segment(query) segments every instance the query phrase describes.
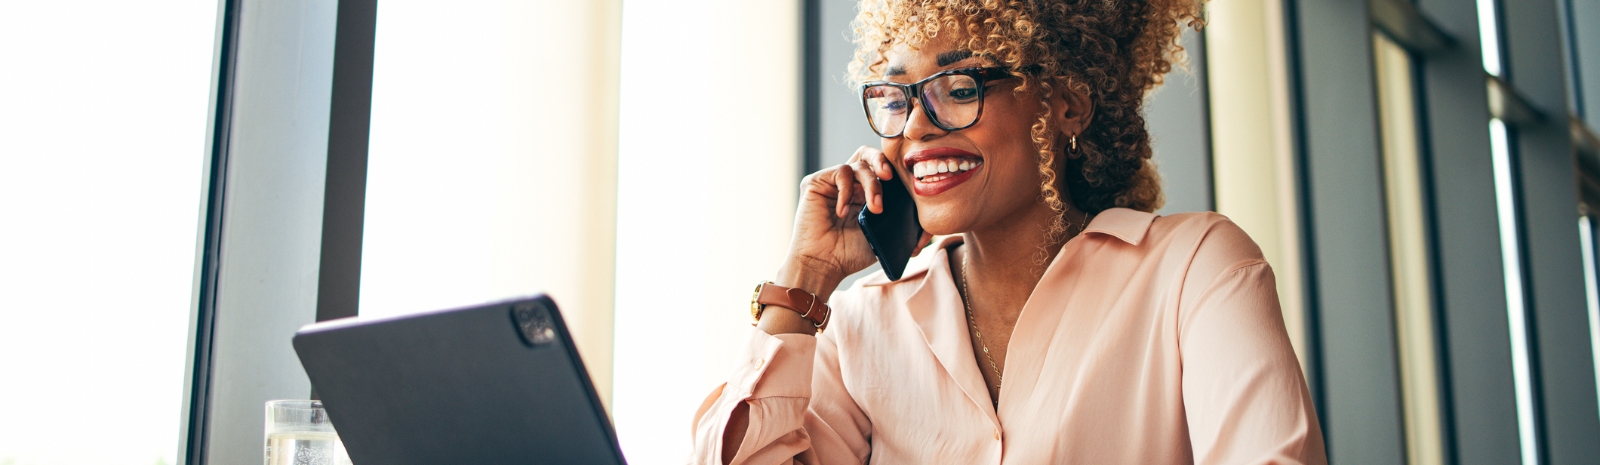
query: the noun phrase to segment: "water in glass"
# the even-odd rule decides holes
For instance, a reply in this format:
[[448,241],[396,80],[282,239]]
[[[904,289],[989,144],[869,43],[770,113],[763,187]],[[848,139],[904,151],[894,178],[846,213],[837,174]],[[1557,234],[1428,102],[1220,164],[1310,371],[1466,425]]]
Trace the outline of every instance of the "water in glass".
[[266,452],[266,465],[351,465],[350,461],[341,442],[336,433],[318,432],[283,432],[268,434]]

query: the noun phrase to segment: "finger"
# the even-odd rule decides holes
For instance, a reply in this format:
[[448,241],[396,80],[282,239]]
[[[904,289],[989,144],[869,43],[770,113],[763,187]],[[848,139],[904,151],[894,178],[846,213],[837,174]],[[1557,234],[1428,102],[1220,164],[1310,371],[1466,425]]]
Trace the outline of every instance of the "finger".
[[864,159],[868,164],[879,180],[890,180],[893,176],[893,167],[885,154],[879,150],[864,146],[857,150],[864,155]]
[[851,199],[857,186],[856,181],[856,171],[848,164],[838,166],[838,170],[834,176],[834,183],[838,193],[836,201],[836,215],[842,218],[846,216]]
[[919,255],[931,242],[934,236],[928,232],[924,231],[915,248],[913,253],[913,257]]
[[858,161],[865,160],[870,152],[876,150],[866,146],[859,146],[855,151],[848,159],[846,163],[849,164],[853,164]]
[[882,185],[875,174],[875,170],[869,165],[867,160],[862,160],[855,163],[856,180],[864,189],[864,203],[869,210],[875,214],[881,214],[883,209],[882,204]]

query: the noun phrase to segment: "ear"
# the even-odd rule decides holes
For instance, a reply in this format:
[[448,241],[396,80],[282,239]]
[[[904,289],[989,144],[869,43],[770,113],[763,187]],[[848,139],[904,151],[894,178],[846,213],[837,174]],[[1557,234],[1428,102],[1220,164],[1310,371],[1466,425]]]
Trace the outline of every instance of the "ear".
[[1059,90],[1051,96],[1050,101],[1054,122],[1060,134],[1063,139],[1081,134],[1091,120],[1094,112],[1094,105],[1087,92],[1079,92],[1073,90],[1063,81],[1054,87]]

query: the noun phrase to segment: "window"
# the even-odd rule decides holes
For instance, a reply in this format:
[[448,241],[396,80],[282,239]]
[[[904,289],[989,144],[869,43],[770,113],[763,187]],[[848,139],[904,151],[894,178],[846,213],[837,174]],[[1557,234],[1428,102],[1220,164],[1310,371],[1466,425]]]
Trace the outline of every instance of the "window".
[[92,6],[59,2],[7,2],[0,5],[0,60],[7,70],[0,78],[0,156],[0,355],[0,458],[0,464],[171,464],[178,455],[197,237],[205,176],[206,135],[218,4],[215,0],[153,3],[100,2]]
[[1444,463],[1437,359],[1428,225],[1426,221],[1422,164],[1417,122],[1412,59],[1409,53],[1383,34],[1374,32],[1373,40],[1382,145],[1391,274],[1393,281],[1396,328],[1408,464],[1439,464]]
[[[1591,346],[1596,367],[1596,373],[1600,373],[1600,335],[1600,310],[1600,269],[1597,269],[1596,240],[1594,219],[1586,213],[1579,218],[1580,239],[1582,248],[1586,295],[1586,307],[1588,314],[1591,339]],[[1600,398],[1600,389],[1597,389],[1597,398]]]

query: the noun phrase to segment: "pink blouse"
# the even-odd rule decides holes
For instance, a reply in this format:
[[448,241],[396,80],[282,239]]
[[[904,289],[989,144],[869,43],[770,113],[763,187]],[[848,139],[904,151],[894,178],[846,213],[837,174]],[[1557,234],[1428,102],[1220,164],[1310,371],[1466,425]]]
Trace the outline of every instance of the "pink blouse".
[[[1164,464],[1326,464],[1323,440],[1306,384],[1282,322],[1272,271],[1254,242],[1236,225],[1215,212],[1162,216],[1126,209],[1110,209],[1097,216],[1080,236],[1068,242],[1048,268],[1021,312],[1008,347],[998,411],[994,409],[973,352],[961,298],[950,273],[947,248],[962,239],[948,236],[912,262],[900,281],[889,282],[880,272],[831,297],[834,313],[828,330],[818,335],[770,335],[753,328],[740,366],[702,409],[695,426],[693,463],[720,463],[723,447],[737,447],[736,463]],[[722,444],[724,430],[737,404],[748,403],[749,425],[742,444]]]

